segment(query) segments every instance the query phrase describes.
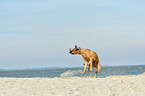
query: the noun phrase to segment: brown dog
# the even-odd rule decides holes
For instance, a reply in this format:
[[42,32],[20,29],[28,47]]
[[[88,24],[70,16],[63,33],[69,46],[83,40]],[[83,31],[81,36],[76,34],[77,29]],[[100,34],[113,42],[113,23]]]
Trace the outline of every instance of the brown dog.
[[[101,71],[101,67],[98,56],[94,51],[88,49],[84,49],[78,48],[75,44],[75,48],[71,50],[71,48],[69,48],[70,53],[74,55],[74,54],[78,54],[82,55],[83,58],[85,62],[85,65],[84,70],[82,74],[86,74],[85,73],[87,66],[90,66],[89,67],[88,69],[90,73],[90,78],[91,76],[91,72],[93,67],[96,67],[98,69],[95,73],[95,79],[97,75],[97,73]],[[88,64],[90,60],[90,64],[88,65]]]

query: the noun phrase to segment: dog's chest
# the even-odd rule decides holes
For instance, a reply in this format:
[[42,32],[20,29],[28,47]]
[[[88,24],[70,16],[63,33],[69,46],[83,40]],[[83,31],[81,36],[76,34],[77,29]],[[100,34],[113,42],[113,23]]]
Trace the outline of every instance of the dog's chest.
[[85,58],[86,58],[86,55],[84,54],[81,55]]
[[89,57],[87,55],[83,54],[82,55],[85,59],[89,60]]
[[93,56],[89,56],[85,54],[82,54],[83,58],[89,61],[91,57],[93,60],[95,60],[97,59]]

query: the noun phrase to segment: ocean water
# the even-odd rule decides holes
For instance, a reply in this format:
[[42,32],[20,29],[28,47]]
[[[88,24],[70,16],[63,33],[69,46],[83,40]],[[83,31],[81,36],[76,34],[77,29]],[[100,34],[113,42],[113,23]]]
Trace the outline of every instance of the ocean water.
[[[51,78],[63,76],[64,77],[89,77],[89,74],[88,67],[85,74],[83,75],[82,76],[83,68],[84,67],[79,67],[77,68],[54,68],[48,69],[50,68],[46,69],[42,68],[43,69],[33,69],[17,70],[0,70],[0,77],[9,77],[22,78],[26,78],[43,77]],[[141,73],[145,72],[145,65],[135,65],[131,66],[114,66],[102,67],[102,70],[98,73],[97,77],[100,77],[101,78],[113,75],[134,75],[143,74]],[[97,69],[93,68],[92,72],[92,76],[94,76]]]

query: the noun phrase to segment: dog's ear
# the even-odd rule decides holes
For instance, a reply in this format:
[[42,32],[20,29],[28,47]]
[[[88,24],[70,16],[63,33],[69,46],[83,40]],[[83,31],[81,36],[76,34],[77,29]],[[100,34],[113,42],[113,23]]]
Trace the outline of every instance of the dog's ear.
[[78,49],[76,44],[75,47],[77,49]]

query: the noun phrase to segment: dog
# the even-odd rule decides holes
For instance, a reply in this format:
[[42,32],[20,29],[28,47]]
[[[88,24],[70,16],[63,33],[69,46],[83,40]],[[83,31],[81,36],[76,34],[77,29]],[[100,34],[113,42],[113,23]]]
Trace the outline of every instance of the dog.
[[[90,73],[90,78],[91,76],[92,67],[93,69],[94,67],[98,69],[95,73],[95,79],[97,75],[97,73],[101,71],[101,67],[98,56],[95,52],[89,49],[81,49],[80,47],[78,48],[76,44],[75,47],[75,48],[71,50],[71,48],[69,48],[70,54],[75,55],[73,54],[78,54],[82,55],[83,58],[85,62],[85,65],[84,70],[82,74],[85,74],[85,72],[88,65],[89,67],[88,69]],[[90,64],[88,64],[89,62],[90,60]]]

